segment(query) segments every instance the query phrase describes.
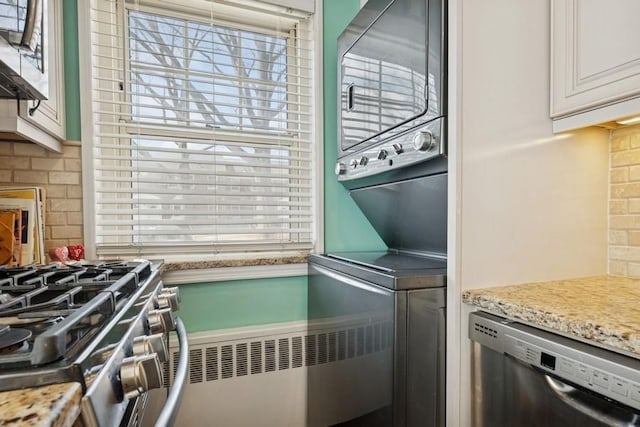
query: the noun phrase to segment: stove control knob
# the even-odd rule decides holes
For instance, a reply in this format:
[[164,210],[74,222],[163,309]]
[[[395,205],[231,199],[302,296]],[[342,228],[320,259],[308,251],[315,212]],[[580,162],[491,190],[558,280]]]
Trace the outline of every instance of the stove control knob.
[[351,167],[355,169],[358,165],[358,160],[356,159],[352,159],[349,164],[350,164]]
[[394,152],[398,155],[404,152],[404,150],[402,144],[398,143],[394,143],[392,146],[394,150]]
[[432,150],[435,146],[435,139],[430,131],[426,130],[428,131],[423,131],[415,133],[413,137],[413,145],[416,150],[421,151],[428,151]]
[[175,286],[173,287],[163,287],[160,291],[160,293],[169,293],[176,294],[179,302],[181,301],[180,296],[179,287]]
[[368,157],[364,156],[362,156],[359,161],[359,164],[362,166],[366,166],[368,162]]
[[170,308],[163,308],[155,310],[150,310],[148,314],[148,321],[149,329],[152,334],[161,333],[163,334],[175,329],[175,320],[172,312]]
[[339,176],[340,175],[344,175],[342,174],[346,173],[347,168],[345,164],[341,162],[338,162],[335,167],[335,174]]
[[179,291],[177,287],[173,287],[171,288],[165,288],[161,290],[157,297],[158,305],[159,308],[169,308],[173,311],[177,311],[179,308],[180,298]]
[[155,334],[153,335],[136,337],[133,341],[133,354],[136,356],[142,356],[156,353],[160,362],[164,362],[168,360],[169,352],[163,334]]
[[387,150],[383,149],[381,149],[378,153],[377,157],[379,161],[380,160],[384,160],[387,158],[388,154]]
[[150,390],[162,387],[163,383],[163,379],[161,365],[156,354],[152,353],[147,355],[129,357],[124,359],[120,368],[120,377],[125,399],[133,399]]

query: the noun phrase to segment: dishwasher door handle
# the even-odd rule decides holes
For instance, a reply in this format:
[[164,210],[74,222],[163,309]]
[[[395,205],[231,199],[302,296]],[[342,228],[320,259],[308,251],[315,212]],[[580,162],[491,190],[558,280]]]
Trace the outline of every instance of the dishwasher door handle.
[[184,389],[188,375],[189,355],[188,342],[186,330],[183,323],[180,318],[176,318],[175,322],[179,345],[179,359],[173,385],[171,391],[168,396],[164,406],[155,424],[155,427],[173,427],[179,409],[183,394]]
[[586,415],[607,425],[618,427],[629,427],[637,425],[638,419],[632,420],[625,420],[608,413],[604,412],[604,410],[594,405],[581,400],[579,394],[583,392],[574,387],[548,375],[544,375],[547,383],[552,391],[565,403],[574,409]]

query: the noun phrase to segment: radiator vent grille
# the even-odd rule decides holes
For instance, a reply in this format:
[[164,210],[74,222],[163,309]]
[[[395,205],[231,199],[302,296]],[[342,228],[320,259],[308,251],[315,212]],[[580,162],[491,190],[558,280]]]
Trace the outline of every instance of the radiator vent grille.
[[305,366],[310,366],[315,365],[316,361],[316,335],[306,335],[305,338]]
[[251,375],[262,373],[262,353],[261,349],[262,343],[258,341],[253,341],[255,342],[251,342]]
[[302,367],[302,337],[293,337],[292,340],[292,367],[297,368]]
[[331,331],[328,335],[328,362],[332,362],[336,361],[336,333]]
[[177,370],[178,364],[178,360],[179,354],[178,352],[174,352],[173,355],[173,373],[172,378],[174,378]]
[[272,372],[276,370],[276,353],[275,340],[268,340],[264,342],[265,360],[265,372]]
[[218,347],[208,347],[205,349],[206,361],[206,381],[213,381],[218,380],[218,365],[219,367],[218,358]]
[[221,375],[223,379],[230,378],[233,376],[233,345],[224,345],[221,347],[222,367],[222,375]]
[[289,369],[290,364],[289,361],[290,356],[289,345],[289,338],[282,338],[278,340],[279,350],[279,370]]
[[344,360],[346,357],[346,331],[343,330],[338,332],[338,346],[337,348],[338,360]]
[[168,360],[162,363],[163,379],[163,386],[168,388],[169,384],[169,380],[170,364]]
[[322,333],[317,335],[318,343],[318,357],[317,361],[319,365],[327,362],[328,358],[327,333]]
[[[266,373],[342,361],[389,349],[393,342],[393,330],[391,322],[380,322],[374,324],[315,334],[304,334],[282,338],[272,337],[262,340],[251,339],[244,342],[227,340],[225,344],[217,343],[204,345],[199,348],[190,348],[189,373],[190,383],[199,383]],[[169,372],[171,371],[171,381],[175,377],[178,361],[178,353],[173,351],[171,363],[167,362],[163,365],[165,387],[169,385]]]
[[203,382],[203,370],[202,349],[191,349],[189,353],[190,365],[191,365],[189,370],[190,378],[190,383],[199,383]]
[[248,362],[247,358],[248,354],[247,349],[247,343],[236,344],[236,359],[235,357],[236,365],[236,376],[240,377],[241,376],[246,376],[248,373]]

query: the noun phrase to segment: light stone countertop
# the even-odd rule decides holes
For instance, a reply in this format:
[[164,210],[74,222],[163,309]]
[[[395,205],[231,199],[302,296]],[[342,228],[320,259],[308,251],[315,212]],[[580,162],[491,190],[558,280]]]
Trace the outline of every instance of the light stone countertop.
[[463,293],[462,298],[464,303],[473,305],[491,313],[513,319],[588,341],[613,350],[622,350],[640,358],[640,280],[614,276],[598,276],[583,278],[522,284],[491,288],[468,290]]
[[73,426],[80,412],[80,402],[82,395],[81,384],[73,382],[11,391],[0,392],[0,425],[7,426],[69,427]]
[[300,256],[278,257],[250,258],[246,259],[211,260],[207,261],[191,261],[165,262],[163,267],[165,272],[173,271],[203,269],[227,267],[263,266],[266,265],[280,265],[306,263],[308,260],[308,256]]

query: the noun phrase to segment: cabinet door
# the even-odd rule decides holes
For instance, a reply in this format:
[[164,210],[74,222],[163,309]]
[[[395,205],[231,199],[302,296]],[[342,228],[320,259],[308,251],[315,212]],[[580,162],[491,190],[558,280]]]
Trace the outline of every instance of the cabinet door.
[[640,16],[640,0],[617,0],[613,1],[591,0],[552,0],[551,19],[551,41],[552,51],[551,74],[551,117],[559,117],[590,110],[640,95],[640,26],[637,21]]
[[61,140],[65,140],[65,116],[63,60],[64,56],[63,48],[62,13],[62,0],[49,0],[47,13],[48,37],[46,47],[48,56],[46,63],[49,81],[49,96],[47,100],[43,100],[35,110],[32,109],[37,105],[37,101],[22,101],[19,114],[24,119]]

